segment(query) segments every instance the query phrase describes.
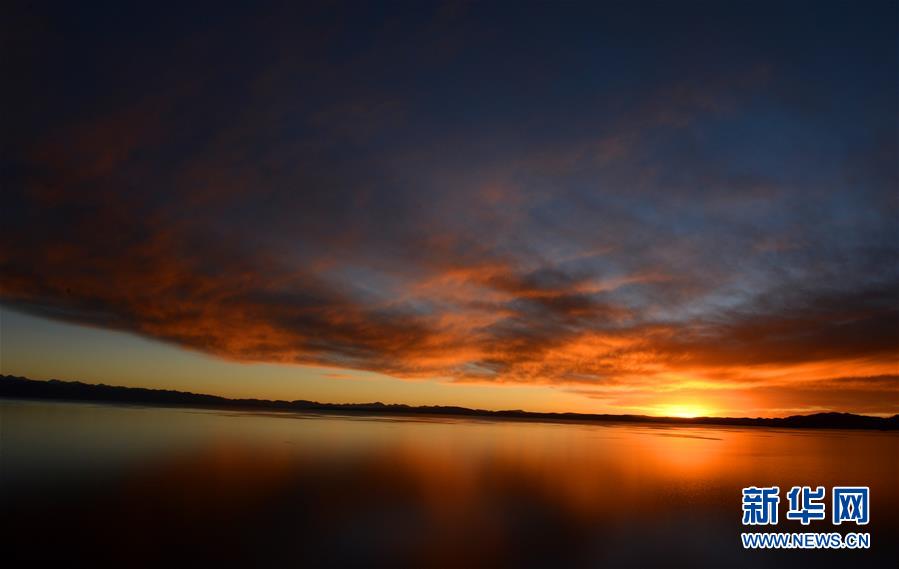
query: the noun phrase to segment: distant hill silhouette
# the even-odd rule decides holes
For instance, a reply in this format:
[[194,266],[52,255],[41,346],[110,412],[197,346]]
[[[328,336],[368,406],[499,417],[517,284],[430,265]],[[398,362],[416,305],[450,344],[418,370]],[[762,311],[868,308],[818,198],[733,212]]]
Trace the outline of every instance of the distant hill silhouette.
[[38,380],[0,374],[0,398],[85,401],[158,406],[308,412],[327,412],[396,415],[468,416],[496,419],[529,420],[560,422],[617,422],[692,425],[760,426],[786,428],[822,428],[899,430],[899,414],[888,418],[833,412],[799,415],[782,418],[733,418],[711,417],[685,418],[630,415],[531,412],[519,410],[492,411],[454,406],[410,406],[402,404],[385,404],[380,402],[356,404],[352,403],[338,404],[299,400],[292,401],[251,399],[232,399],[204,394],[167,390],[88,384],[76,381]]

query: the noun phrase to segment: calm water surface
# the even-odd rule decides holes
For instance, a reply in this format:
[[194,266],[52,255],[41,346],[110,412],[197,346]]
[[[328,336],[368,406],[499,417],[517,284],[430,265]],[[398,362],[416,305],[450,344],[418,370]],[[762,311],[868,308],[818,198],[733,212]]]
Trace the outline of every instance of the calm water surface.
[[[98,563],[125,566],[170,564],[197,561],[230,565],[475,567],[480,566],[551,567],[774,567],[899,567],[899,434],[871,432],[562,424],[213,411],[0,400],[0,501],[4,526],[2,560],[25,560],[82,556]],[[780,485],[784,518],[787,488],[800,485],[840,485],[871,486],[871,521],[872,549],[865,551],[743,551],[740,542],[740,490],[747,485]],[[851,531],[857,528],[830,525],[829,519],[806,527],[782,522],[775,531]]]

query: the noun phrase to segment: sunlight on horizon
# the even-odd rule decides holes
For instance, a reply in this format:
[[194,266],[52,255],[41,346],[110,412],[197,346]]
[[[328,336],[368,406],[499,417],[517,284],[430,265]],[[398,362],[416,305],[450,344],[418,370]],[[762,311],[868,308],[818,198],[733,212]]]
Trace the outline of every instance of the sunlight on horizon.
[[687,403],[682,404],[666,404],[657,407],[654,415],[681,418],[691,418],[712,416],[717,414],[713,409],[699,404]]

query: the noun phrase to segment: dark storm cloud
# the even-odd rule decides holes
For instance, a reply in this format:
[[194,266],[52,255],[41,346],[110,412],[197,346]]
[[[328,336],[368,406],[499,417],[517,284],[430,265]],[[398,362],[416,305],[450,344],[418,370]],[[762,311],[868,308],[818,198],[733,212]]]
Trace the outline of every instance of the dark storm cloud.
[[759,377],[723,368],[837,364],[833,377],[852,375],[851,362],[863,362],[865,375],[894,377],[897,347],[897,184],[895,6],[888,3],[733,6],[720,4],[560,5],[391,4],[227,9],[212,5],[170,11],[162,6],[25,8],[14,13],[24,28],[10,34],[5,107],[14,110],[3,140],[3,302],[42,316],[125,330],[237,360],[327,364],[409,377],[440,376],[479,381],[574,382],[611,386],[686,370],[710,380]]

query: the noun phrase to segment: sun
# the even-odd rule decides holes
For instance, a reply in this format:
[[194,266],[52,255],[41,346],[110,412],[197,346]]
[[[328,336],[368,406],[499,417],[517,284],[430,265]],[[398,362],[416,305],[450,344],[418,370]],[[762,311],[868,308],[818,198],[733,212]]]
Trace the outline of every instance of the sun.
[[692,418],[705,416],[709,416],[711,412],[709,408],[698,404],[668,404],[657,407],[657,414],[661,416],[665,416],[683,418]]

